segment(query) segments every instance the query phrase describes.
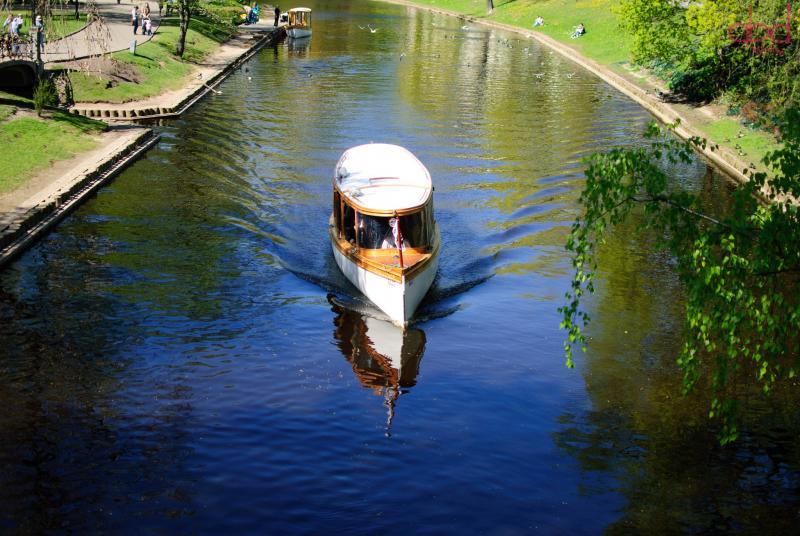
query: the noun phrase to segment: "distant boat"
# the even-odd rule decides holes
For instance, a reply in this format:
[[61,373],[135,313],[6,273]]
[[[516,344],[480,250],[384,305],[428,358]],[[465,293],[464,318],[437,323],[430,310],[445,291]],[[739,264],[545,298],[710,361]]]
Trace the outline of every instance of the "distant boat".
[[393,323],[405,328],[433,281],[437,271],[440,246],[439,228],[433,214],[432,184],[429,172],[413,154],[403,147],[387,144],[367,144],[351,148],[344,152],[335,168],[333,183],[333,212],[330,218],[329,229],[333,252],[337,264],[347,279],[388,316]]
[[288,36],[294,38],[298,38],[310,36],[312,34],[311,25],[311,9],[303,7],[299,7],[297,8],[293,8],[288,11],[288,22],[286,28]]

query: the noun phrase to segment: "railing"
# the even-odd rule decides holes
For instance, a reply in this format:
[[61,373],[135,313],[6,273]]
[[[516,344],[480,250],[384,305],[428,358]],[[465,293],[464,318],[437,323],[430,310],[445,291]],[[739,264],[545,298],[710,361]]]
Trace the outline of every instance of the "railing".
[[35,60],[35,47],[34,36],[26,37],[22,37],[10,34],[0,35],[0,62],[15,60]]

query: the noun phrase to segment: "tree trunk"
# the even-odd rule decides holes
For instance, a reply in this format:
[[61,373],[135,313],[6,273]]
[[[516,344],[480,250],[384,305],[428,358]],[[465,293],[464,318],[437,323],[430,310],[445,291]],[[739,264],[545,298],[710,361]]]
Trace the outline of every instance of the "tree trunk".
[[179,4],[178,6],[180,18],[179,27],[180,33],[176,48],[176,52],[177,56],[182,57],[185,51],[185,46],[186,32],[187,34],[191,13],[191,4],[189,0],[179,0]]
[[487,0],[487,13],[490,14],[492,13],[494,7],[493,2],[493,0]]

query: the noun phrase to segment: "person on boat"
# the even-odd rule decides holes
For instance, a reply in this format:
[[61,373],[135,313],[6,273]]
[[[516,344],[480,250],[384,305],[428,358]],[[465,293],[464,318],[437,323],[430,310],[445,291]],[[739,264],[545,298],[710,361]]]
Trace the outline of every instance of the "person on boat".
[[398,240],[402,243],[402,249],[406,249],[406,245],[399,235],[398,218],[392,218],[388,221],[390,227],[381,243],[381,249],[397,249]]
[[277,27],[279,23],[279,20],[281,12],[280,8],[276,5],[274,9],[274,27]]

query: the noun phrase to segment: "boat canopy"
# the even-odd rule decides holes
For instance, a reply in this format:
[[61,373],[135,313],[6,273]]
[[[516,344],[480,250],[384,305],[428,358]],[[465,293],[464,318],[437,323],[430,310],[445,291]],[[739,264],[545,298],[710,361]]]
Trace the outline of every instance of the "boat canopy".
[[365,144],[348,149],[341,157],[336,167],[334,177],[334,185],[343,195],[347,201],[362,212],[376,215],[383,214],[389,215],[407,213],[425,205],[430,198],[432,190],[431,178],[427,169],[411,152],[400,146],[388,144]]
[[309,8],[301,7],[297,7],[299,8],[292,8],[288,10],[288,13],[299,12],[306,13],[310,13],[312,10]]

